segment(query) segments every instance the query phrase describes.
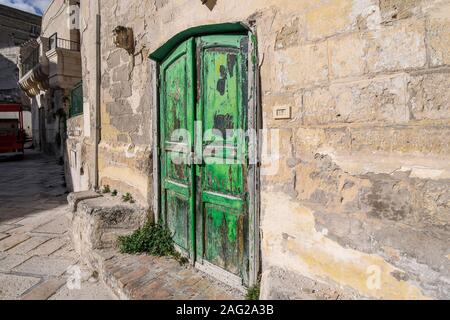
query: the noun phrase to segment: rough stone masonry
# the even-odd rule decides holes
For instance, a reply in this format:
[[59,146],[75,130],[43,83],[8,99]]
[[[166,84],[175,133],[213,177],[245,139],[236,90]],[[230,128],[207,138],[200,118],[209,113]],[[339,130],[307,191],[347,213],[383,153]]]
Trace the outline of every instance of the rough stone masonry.
[[[153,195],[152,141],[153,76],[149,55],[175,35],[190,27],[227,22],[244,22],[255,26],[258,50],[263,128],[279,128],[281,153],[278,174],[261,177],[261,219],[262,297],[267,298],[311,298],[444,299],[449,297],[450,281],[450,152],[450,0],[285,0],[217,1],[215,5],[204,6],[200,1],[182,0],[131,1],[103,0],[100,13],[102,17],[101,42],[101,124],[102,130],[99,173],[102,186],[107,184],[121,192],[132,192],[142,206],[152,207]],[[92,159],[95,105],[95,19],[95,2],[81,1],[82,62],[85,103],[83,140],[84,172],[88,172],[92,182]],[[118,25],[133,29],[135,44],[133,55],[115,46],[112,40],[112,32]],[[279,106],[291,106],[292,119],[275,120],[272,115]],[[273,160],[264,158],[262,166],[273,165]]]

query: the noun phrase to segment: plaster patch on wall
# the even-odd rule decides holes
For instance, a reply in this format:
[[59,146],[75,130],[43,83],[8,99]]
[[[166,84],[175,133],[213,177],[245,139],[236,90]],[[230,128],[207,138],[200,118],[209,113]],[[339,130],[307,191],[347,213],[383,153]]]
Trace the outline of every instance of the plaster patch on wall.
[[[343,286],[347,286],[356,290],[362,295],[368,297],[390,299],[429,299],[423,295],[420,289],[406,281],[399,280],[391,273],[403,272],[385,261],[382,257],[374,254],[368,254],[344,247],[326,237],[323,233],[316,230],[313,211],[293,201],[284,193],[265,190],[262,194],[262,202],[263,214],[262,227],[265,231],[262,243],[262,250],[264,259],[263,263],[266,268],[272,265],[284,267],[308,277],[315,279],[320,278],[326,281],[330,280]],[[371,270],[380,270],[379,287],[371,285]],[[283,232],[292,236],[290,237],[282,237]]]
[[374,152],[370,153],[362,152],[354,152],[350,154],[339,152],[329,147],[323,147],[318,149],[318,153],[330,156],[337,166],[341,167],[343,171],[353,175],[361,175],[369,173],[380,174],[392,174],[396,172],[411,172],[409,177],[424,179],[441,180],[450,179],[450,165],[449,159],[445,158],[439,159],[435,158],[431,159],[425,155],[394,155],[382,152]]
[[377,0],[354,0],[351,13],[351,19],[359,30],[369,29],[370,30],[377,29],[381,29],[381,17],[380,10]]

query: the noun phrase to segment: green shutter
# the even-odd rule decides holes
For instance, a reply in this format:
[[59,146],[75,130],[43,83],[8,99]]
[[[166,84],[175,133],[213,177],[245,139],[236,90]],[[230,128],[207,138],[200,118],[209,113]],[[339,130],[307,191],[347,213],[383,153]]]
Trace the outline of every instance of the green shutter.
[[69,117],[73,117],[79,115],[83,113],[83,95],[82,82],[81,82],[75,86],[71,91],[70,96],[70,104]]

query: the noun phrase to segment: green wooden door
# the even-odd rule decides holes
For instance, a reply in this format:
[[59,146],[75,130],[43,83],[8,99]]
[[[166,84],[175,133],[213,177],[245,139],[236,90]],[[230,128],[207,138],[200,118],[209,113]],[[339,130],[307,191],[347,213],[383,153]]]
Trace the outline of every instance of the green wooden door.
[[[162,210],[164,218],[174,234],[175,241],[181,247],[189,250],[192,257],[200,263],[216,266],[241,278],[246,282],[248,278],[248,194],[246,188],[247,164],[247,150],[245,139],[248,85],[247,76],[247,36],[231,35],[209,36],[192,39],[178,47],[164,62],[161,69],[161,143],[163,147],[162,158]],[[174,155],[170,148],[174,143],[179,146],[180,142],[166,139],[177,128],[187,128],[190,142],[184,144],[186,151],[178,152],[177,156],[186,158],[190,163],[183,165],[175,165],[167,158]],[[182,95],[185,99],[177,100],[173,98]]]
[[194,93],[193,48],[194,40],[192,39],[180,45],[164,62],[160,68],[160,140],[161,190],[161,206],[162,220],[170,229],[173,233],[174,240],[179,249],[191,257],[194,251],[195,241],[193,230],[194,226],[194,182],[194,168],[191,164],[191,152],[193,148],[194,110]]

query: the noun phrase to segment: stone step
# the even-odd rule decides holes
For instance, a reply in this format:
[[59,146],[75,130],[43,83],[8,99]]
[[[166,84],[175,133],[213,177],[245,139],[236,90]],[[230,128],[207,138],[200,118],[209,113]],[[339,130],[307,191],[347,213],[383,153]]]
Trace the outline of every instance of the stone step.
[[131,255],[121,254],[114,250],[108,249],[106,250],[95,250],[91,255],[92,268],[97,270],[101,279],[120,299],[127,300],[243,300],[243,293],[218,281],[188,265],[182,265],[172,258],[144,255]]
[[101,250],[102,249],[115,248],[117,247],[118,239],[119,236],[124,236],[132,234],[134,231],[134,229],[128,229],[108,228],[103,231],[100,240],[101,242],[99,246]]

